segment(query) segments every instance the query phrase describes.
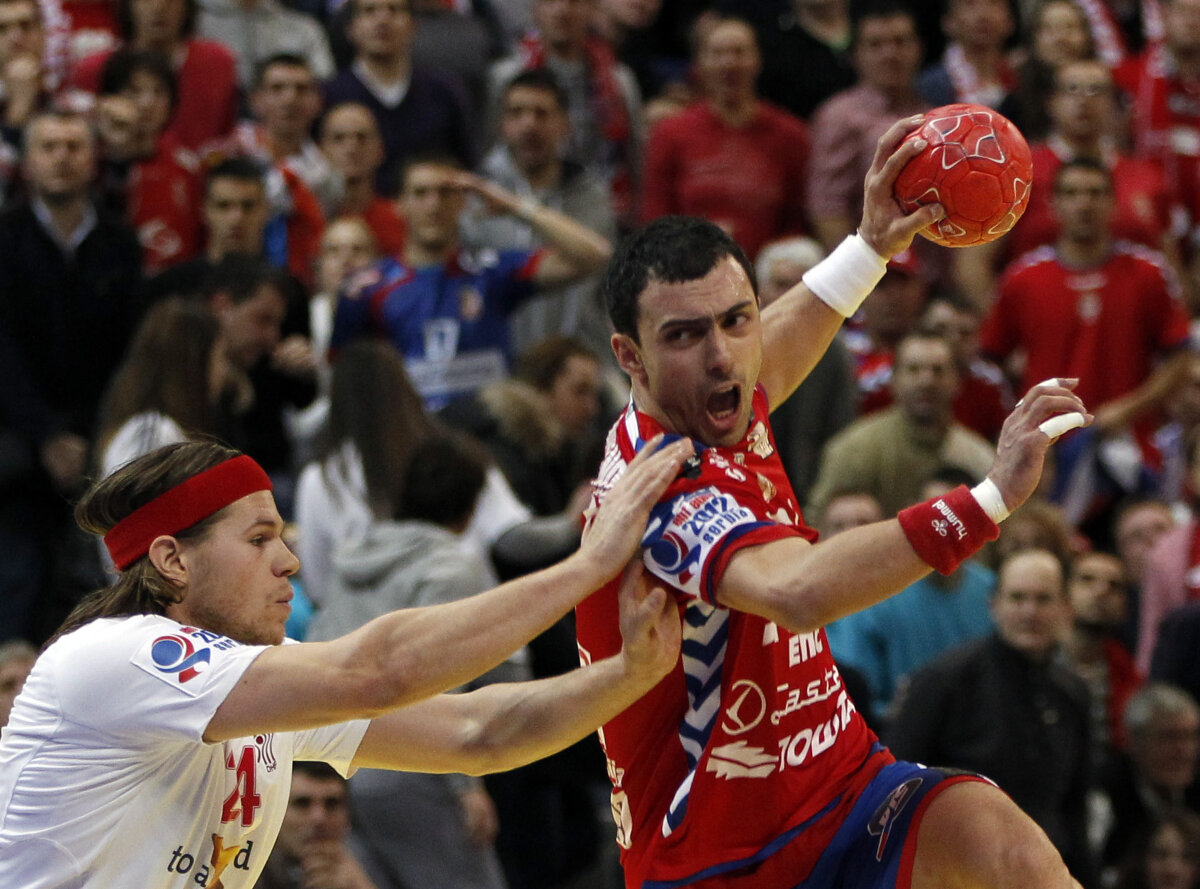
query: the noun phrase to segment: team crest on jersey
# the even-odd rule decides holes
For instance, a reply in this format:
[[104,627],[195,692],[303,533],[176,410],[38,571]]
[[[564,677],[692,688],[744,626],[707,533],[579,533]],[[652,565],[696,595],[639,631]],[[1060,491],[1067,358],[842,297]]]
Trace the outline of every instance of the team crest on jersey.
[[134,665],[172,686],[191,693],[188,684],[210,667],[214,652],[222,651],[237,646],[237,642],[219,634],[191,627],[181,627],[178,631],[158,636],[146,647],[137,652],[131,661]]
[[754,455],[762,459],[766,459],[774,453],[774,449],[771,444],[769,435],[763,422],[759,420],[754,424],[747,437],[748,448]]
[[461,288],[458,293],[458,312],[460,319],[466,322],[476,321],[483,315],[484,303],[482,295],[478,288],[469,285]]

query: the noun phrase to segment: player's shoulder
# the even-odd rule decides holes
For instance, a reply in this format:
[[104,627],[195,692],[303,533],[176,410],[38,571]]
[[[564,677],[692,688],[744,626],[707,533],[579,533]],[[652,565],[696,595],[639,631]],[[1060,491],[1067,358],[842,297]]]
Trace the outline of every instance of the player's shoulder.
[[1115,259],[1136,267],[1151,269],[1160,274],[1166,274],[1170,268],[1165,255],[1161,252],[1145,245],[1125,240],[1119,240],[1114,243],[1112,252]]

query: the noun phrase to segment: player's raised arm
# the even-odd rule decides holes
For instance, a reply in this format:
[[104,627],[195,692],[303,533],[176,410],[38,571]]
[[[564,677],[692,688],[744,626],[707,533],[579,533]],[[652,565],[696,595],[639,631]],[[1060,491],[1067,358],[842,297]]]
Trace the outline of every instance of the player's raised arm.
[[796,537],[744,549],[733,556],[718,586],[718,600],[726,607],[761,615],[794,632],[807,632],[887,598],[934,569],[947,574],[999,533],[996,523],[1021,504],[1036,490],[1049,445],[1058,436],[1093,419],[1073,390],[1077,380],[1052,380],[1033,388],[1010,414],[1002,429],[995,458],[986,481],[970,490],[962,486],[942,497],[904,509],[898,517],[846,531],[814,545]]
[[353,718],[373,717],[457,686],[485,672],[556,621],[573,606],[620,571],[637,548],[651,508],[692,450],[690,442],[682,438],[660,449],[648,447],[613,490],[593,520],[579,551],[559,564],[472,597],[443,605],[393,612],[372,621],[352,633],[333,641],[271,647],[257,658],[217,710],[205,733],[205,740],[216,741],[266,731],[284,731],[329,724]]
[[760,380],[766,389],[772,406],[781,403],[811,371],[846,318],[851,317],[884,273],[887,259],[909,247],[916,233],[941,217],[940,205],[929,205],[906,215],[893,197],[893,186],[902,168],[926,146],[924,140],[902,141],[907,134],[923,122],[923,114],[898,120],[880,139],[865,184],[863,217],[857,233],[851,236],[804,276],[804,280],[763,310],[764,361]]

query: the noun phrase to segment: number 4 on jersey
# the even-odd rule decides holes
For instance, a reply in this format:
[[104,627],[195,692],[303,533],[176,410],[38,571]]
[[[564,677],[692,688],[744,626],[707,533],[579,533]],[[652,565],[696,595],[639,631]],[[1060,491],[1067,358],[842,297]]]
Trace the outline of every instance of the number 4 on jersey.
[[233,751],[227,753],[226,762],[227,769],[236,771],[235,786],[225,801],[222,810],[222,823],[230,823],[240,816],[242,827],[249,827],[253,824],[257,810],[261,805],[261,797],[256,791],[256,747],[247,746],[242,749],[240,756],[236,761]]

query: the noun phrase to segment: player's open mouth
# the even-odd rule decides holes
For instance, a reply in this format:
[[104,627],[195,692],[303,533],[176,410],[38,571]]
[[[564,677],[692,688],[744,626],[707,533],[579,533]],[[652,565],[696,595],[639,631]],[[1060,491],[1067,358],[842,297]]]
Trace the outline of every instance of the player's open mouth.
[[735,385],[713,392],[708,398],[706,407],[710,415],[715,419],[720,420],[728,418],[736,413],[740,405],[740,387]]

